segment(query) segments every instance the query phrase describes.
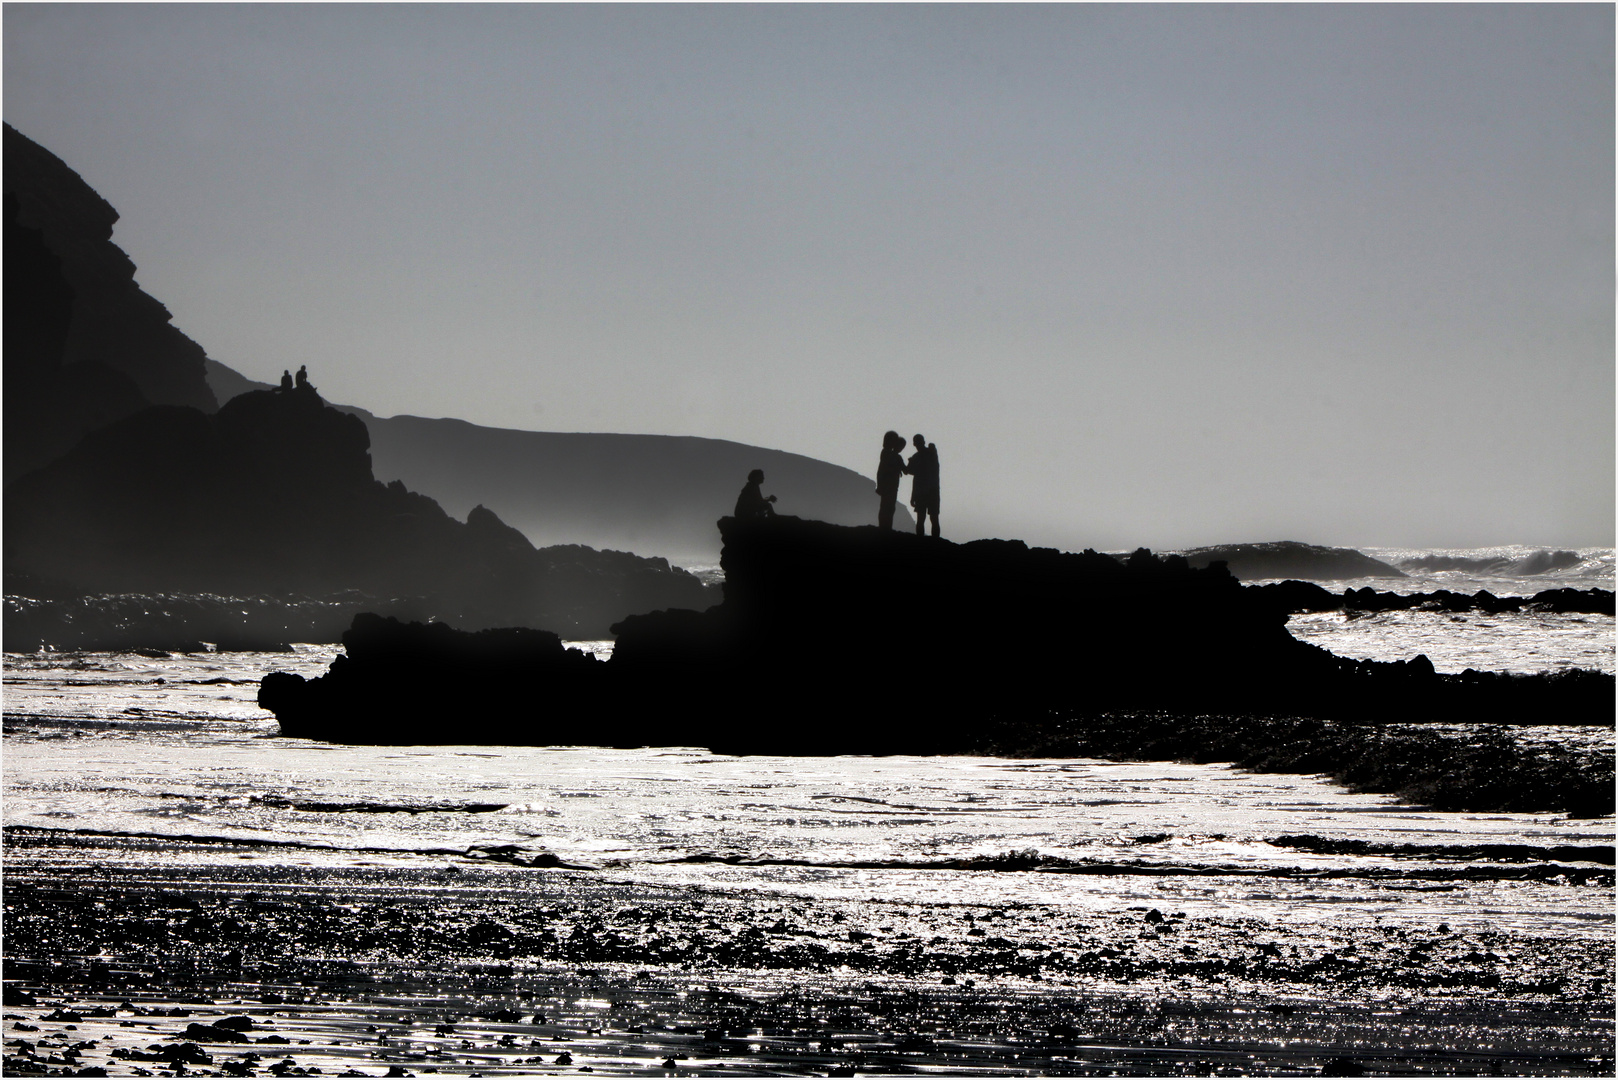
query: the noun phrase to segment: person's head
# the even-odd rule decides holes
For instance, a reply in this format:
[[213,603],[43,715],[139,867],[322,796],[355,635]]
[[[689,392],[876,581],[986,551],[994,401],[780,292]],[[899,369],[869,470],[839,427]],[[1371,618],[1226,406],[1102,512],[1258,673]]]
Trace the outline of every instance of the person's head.
[[883,441],[884,449],[895,450],[904,448],[904,440],[897,432],[890,430],[884,436]]
[[923,434],[918,433],[913,436],[913,443],[916,449],[925,449],[926,445],[926,440]]
[[761,469],[754,469],[749,473],[747,478],[749,483],[761,483],[765,480],[765,475]]

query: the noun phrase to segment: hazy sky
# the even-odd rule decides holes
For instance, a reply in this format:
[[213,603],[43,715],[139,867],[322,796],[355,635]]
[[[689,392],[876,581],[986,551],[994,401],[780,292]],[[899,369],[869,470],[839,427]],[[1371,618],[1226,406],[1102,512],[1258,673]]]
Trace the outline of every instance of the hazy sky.
[[1067,548],[1181,545],[1286,538],[1345,545],[1613,544],[1614,532],[1614,10],[1611,5],[1269,6],[68,6],[4,5],[4,118],[72,165],[123,214],[114,238],[139,265],[139,280],[214,357],[260,380],[305,363],[325,397],[387,414],[453,416],[495,426],[707,435],[796,451],[874,474],[883,430],[923,431],[940,446],[946,536],[1009,535]]

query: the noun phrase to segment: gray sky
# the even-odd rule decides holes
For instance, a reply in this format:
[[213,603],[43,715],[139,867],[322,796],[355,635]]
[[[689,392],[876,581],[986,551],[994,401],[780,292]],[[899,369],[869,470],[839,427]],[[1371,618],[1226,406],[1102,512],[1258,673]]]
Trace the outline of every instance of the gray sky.
[[1182,545],[1287,538],[1342,545],[1613,544],[1614,530],[1614,10],[1611,5],[1269,6],[64,6],[4,5],[4,118],[66,160],[123,213],[114,238],[139,265],[139,280],[214,357],[260,380],[305,363],[324,396],[387,414],[450,415],[493,426],[709,435],[791,450],[874,473],[883,430],[923,431],[941,447],[946,536],[1008,535],[1067,548]]

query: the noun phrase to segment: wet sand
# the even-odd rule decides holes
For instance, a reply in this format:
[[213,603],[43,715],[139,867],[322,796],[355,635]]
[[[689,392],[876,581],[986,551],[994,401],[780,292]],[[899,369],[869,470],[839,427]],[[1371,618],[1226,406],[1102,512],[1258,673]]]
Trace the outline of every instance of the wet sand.
[[[1611,932],[1552,936],[1380,920],[1306,925],[1133,908],[1101,913],[1045,906],[903,903],[635,884],[597,872],[501,865],[473,858],[418,859],[371,867],[266,866],[250,849],[212,845],[166,860],[164,844],[11,829],[5,846],[5,1073],[115,1075],[475,1075],[589,1072],[620,1075],[837,1075],[908,1072],[1031,1075],[1581,1075],[1613,1073],[1613,940]],[[1389,889],[1443,888],[1404,881]]]

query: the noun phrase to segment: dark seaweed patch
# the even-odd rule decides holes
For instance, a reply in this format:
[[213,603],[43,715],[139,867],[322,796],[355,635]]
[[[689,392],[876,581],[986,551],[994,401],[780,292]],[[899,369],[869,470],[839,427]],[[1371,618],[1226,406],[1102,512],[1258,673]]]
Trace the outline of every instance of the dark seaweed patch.
[[369,846],[342,846],[284,839],[86,829],[51,829],[34,826],[5,826],[4,834],[8,843],[22,837],[70,836],[122,840],[153,840],[169,843],[183,843],[213,846],[303,850],[386,855],[408,855],[438,857],[460,857],[498,862],[524,867],[593,870],[592,866],[566,863],[550,852],[529,853],[515,845],[473,845],[463,849],[446,847],[400,848]]
[[[358,813],[377,814],[400,813],[413,815],[427,813],[491,813],[507,809],[508,803],[423,803],[399,804],[370,801],[337,801],[299,800],[277,795],[250,795],[249,800],[267,807],[314,813]],[[160,798],[200,802],[200,796],[171,792],[162,792]],[[221,802],[233,801],[237,796],[220,795],[216,798]]]
[[1231,762],[1256,772],[1324,774],[1354,791],[1392,793],[1407,801],[1452,811],[1515,812],[1563,811],[1574,817],[1594,817],[1614,813],[1614,767],[1611,755],[1582,755],[1558,748],[1517,744],[1505,728],[1464,735],[1429,730],[1391,729],[1383,725],[1284,716],[1053,712],[1042,715],[1002,719],[987,726],[969,750],[982,754],[1015,757],[1087,757],[1118,760],[1172,760],[1198,763]]
[[1353,879],[1387,881],[1485,881],[1518,880],[1612,887],[1613,872],[1546,861],[1529,865],[1486,865],[1418,867],[1355,866],[1326,868],[1290,867],[1255,868],[1242,866],[1101,860],[1077,860],[1048,855],[1030,849],[969,858],[924,860],[816,860],[702,853],[657,862],[673,864],[719,864],[750,867],[797,867],[817,869],[939,871],[1034,872],[1113,876],[1174,877],[1233,877],[1306,880]]
[[1540,846],[1513,844],[1446,844],[1438,845],[1377,843],[1370,841],[1328,838],[1311,835],[1286,835],[1265,841],[1274,846],[1323,854],[1469,860],[1483,860],[1506,863],[1541,862],[1593,862],[1612,867],[1615,861],[1615,849],[1611,846]]

